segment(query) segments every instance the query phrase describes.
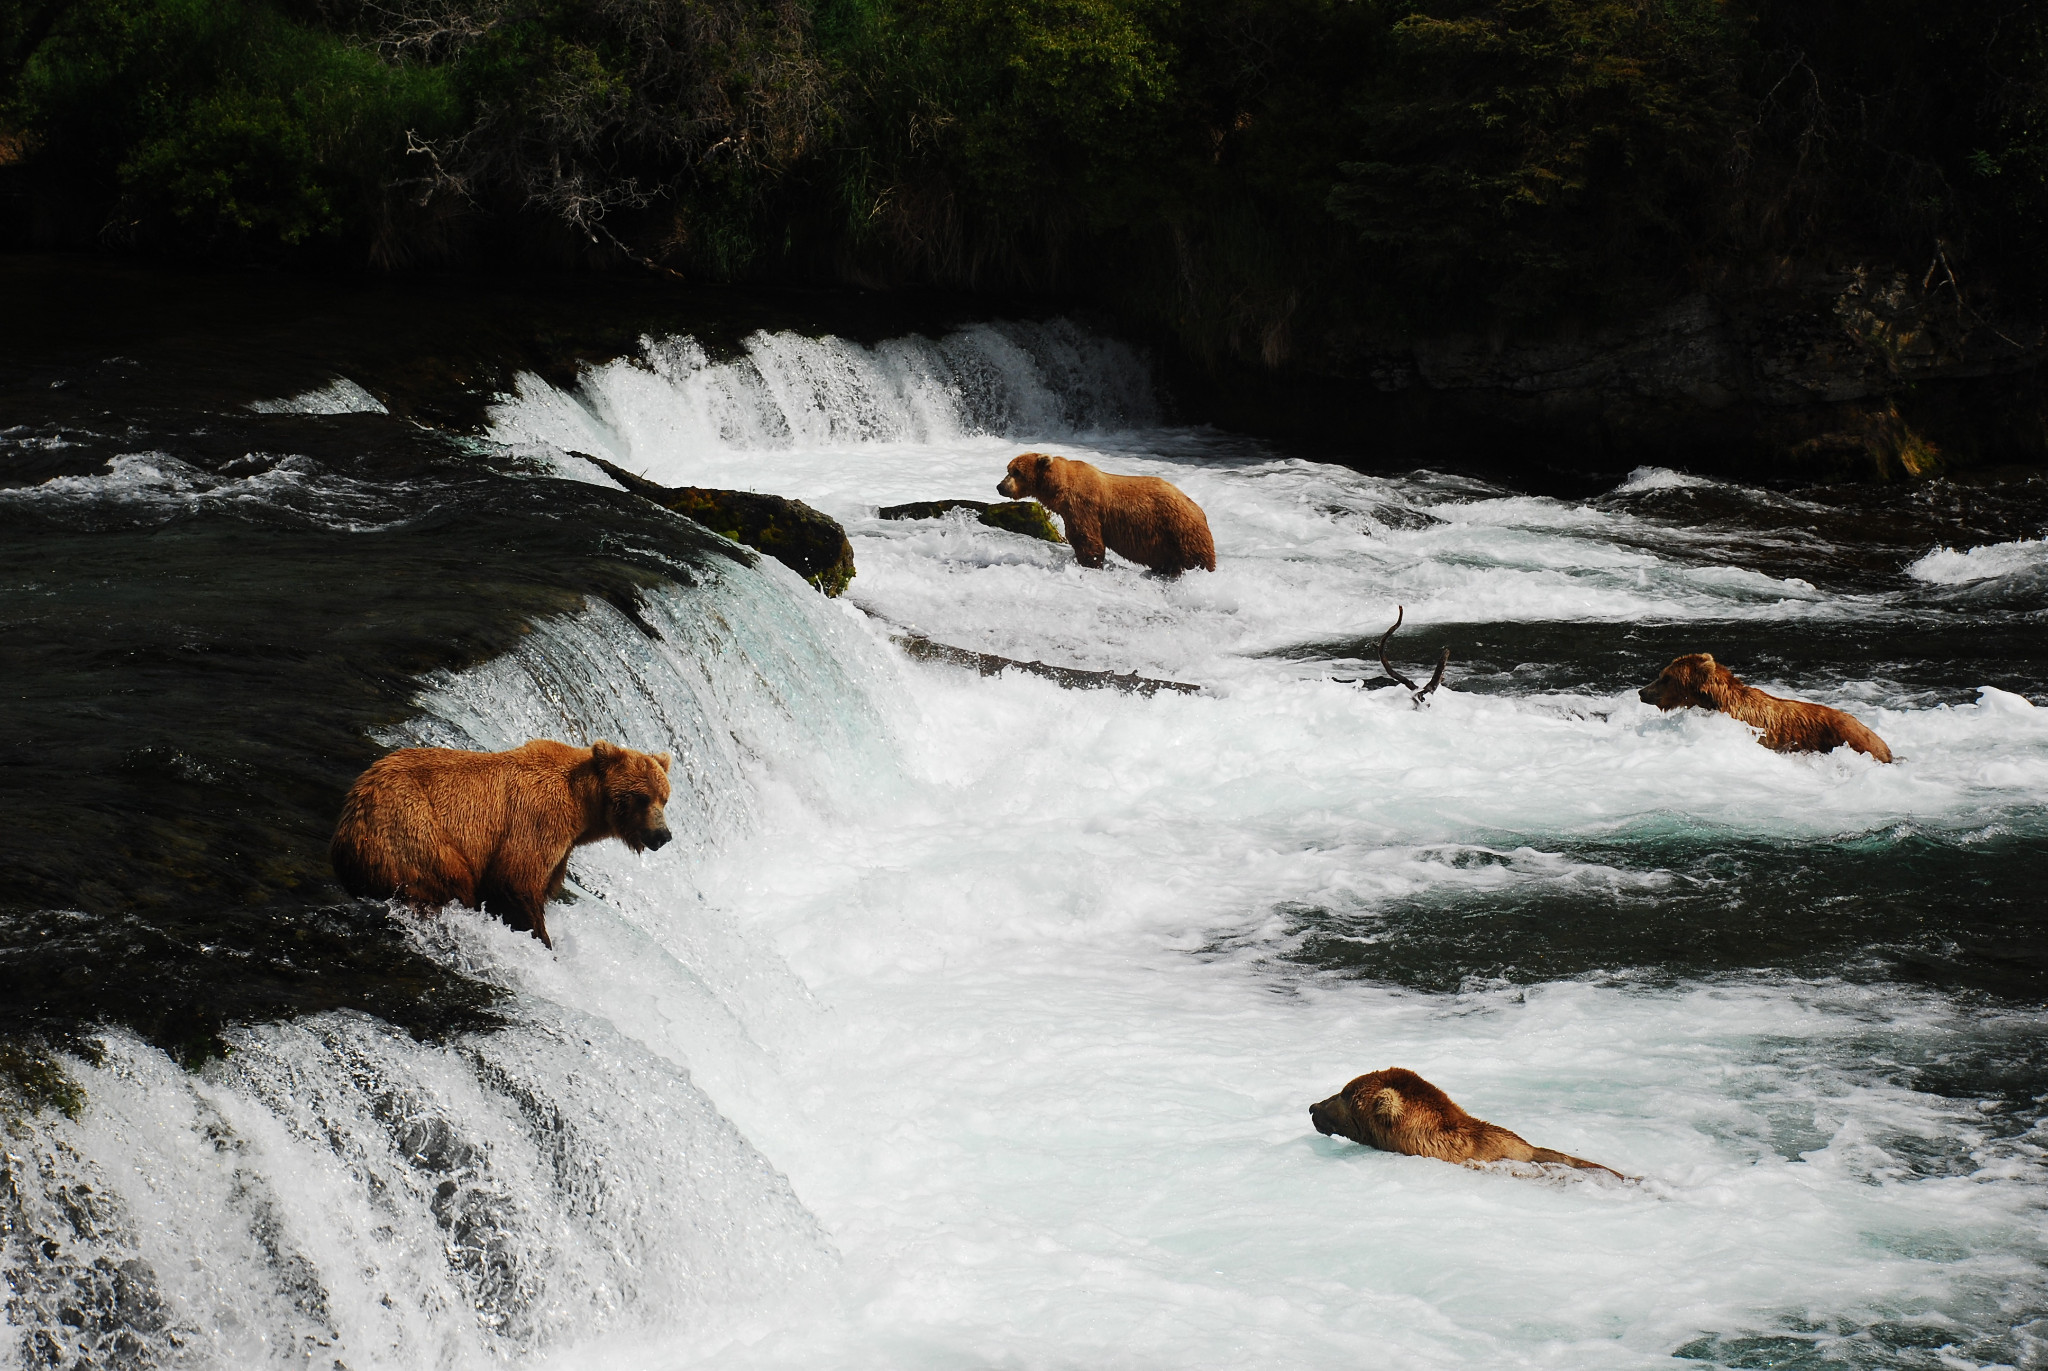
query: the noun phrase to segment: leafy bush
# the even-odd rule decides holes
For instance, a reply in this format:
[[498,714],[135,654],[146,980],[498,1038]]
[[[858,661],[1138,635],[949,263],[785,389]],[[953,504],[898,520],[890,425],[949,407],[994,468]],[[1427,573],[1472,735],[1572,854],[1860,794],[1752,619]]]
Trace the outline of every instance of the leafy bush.
[[819,60],[809,38],[807,14],[789,0],[397,0],[360,9],[354,29],[393,61],[418,53],[440,64],[463,100],[464,122],[458,131],[416,144],[431,164],[431,183],[477,206],[538,211],[586,240],[637,254],[607,222],[624,211],[648,245],[725,275],[746,265],[763,230],[751,218],[772,179],[809,152],[828,114]]
[[404,131],[446,123],[455,110],[445,83],[433,72],[387,65],[341,37],[294,23],[249,0],[87,0],[38,17],[48,30],[12,81],[7,121],[24,132],[35,156],[57,178],[110,200],[108,237],[123,241],[260,253],[332,239],[369,224],[403,172]]
[[1604,291],[1619,278],[1665,273],[1695,239],[1739,113],[1739,32],[1718,0],[1499,0],[1486,4],[1430,3],[1393,21],[1388,62],[1351,102],[1362,136],[1328,204],[1400,273],[1434,290],[1478,294],[1513,314]]
[[1298,336],[1348,324],[1505,325],[1624,310],[1773,261],[1868,255],[2037,292],[2048,238],[2048,15],[2022,0],[1273,0],[249,0],[0,0],[0,175],[57,187],[97,208],[111,241],[233,254],[345,254],[388,265],[460,248],[448,226],[467,225],[470,244],[594,262],[628,259],[697,273],[1054,289],[1102,300],[1200,350],[1281,362]]

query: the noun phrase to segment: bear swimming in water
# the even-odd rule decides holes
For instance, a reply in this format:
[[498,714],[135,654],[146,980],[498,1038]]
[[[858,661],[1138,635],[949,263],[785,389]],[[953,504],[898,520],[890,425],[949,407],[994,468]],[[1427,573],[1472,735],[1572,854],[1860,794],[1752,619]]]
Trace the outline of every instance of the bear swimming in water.
[[1008,499],[1035,499],[1062,518],[1066,535],[1081,566],[1102,567],[1105,547],[1156,572],[1173,576],[1190,569],[1215,570],[1215,546],[1204,514],[1198,505],[1168,482],[1156,477],[1132,477],[1107,474],[1090,464],[1041,453],[1025,453],[1013,459],[997,490]]
[[1853,716],[1829,706],[1780,698],[1746,685],[1708,654],[1698,653],[1676,657],[1652,684],[1639,692],[1639,699],[1666,711],[1695,706],[1722,712],[1762,730],[1760,743],[1779,752],[1827,752],[1844,745],[1888,764],[1894,760],[1885,742]]
[[668,753],[651,754],[599,741],[586,749],[544,739],[499,753],[406,747],[381,757],[354,782],[346,797],[329,853],[337,876],[351,895],[373,898],[401,898],[422,909],[454,902],[488,910],[552,947],[544,916],[547,901],[560,893],[573,847],[616,837],[636,851],[659,848],[671,840],[663,809],[670,794]]
[[1335,1095],[1310,1107],[1311,1121],[1322,1135],[1340,1135],[1380,1150],[1470,1164],[1504,1161],[1551,1163],[1604,1172],[1626,1179],[1610,1168],[1563,1153],[1531,1145],[1515,1133],[1469,1115],[1438,1088],[1410,1070],[1391,1068],[1356,1077]]

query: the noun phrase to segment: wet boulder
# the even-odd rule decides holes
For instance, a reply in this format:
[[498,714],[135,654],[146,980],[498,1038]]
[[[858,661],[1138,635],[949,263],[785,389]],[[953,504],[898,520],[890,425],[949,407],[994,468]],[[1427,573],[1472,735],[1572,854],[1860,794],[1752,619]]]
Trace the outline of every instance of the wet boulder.
[[1054,524],[1048,511],[1035,500],[1027,500],[993,503],[964,499],[949,499],[909,503],[881,508],[878,516],[887,520],[915,520],[940,518],[959,509],[973,509],[979,522],[987,526],[1054,543],[1064,544],[1066,540]]
[[573,453],[592,462],[626,490],[683,515],[721,535],[779,560],[828,596],[839,596],[856,573],[852,548],[840,523],[802,502],[778,496],[741,491],[695,487],[670,488],[656,484],[591,454]]

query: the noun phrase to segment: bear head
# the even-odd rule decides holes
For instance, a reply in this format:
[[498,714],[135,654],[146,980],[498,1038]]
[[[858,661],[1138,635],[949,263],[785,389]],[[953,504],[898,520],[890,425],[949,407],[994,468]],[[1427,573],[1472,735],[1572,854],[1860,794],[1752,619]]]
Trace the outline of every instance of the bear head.
[[1391,1068],[1356,1078],[1336,1094],[1310,1107],[1311,1120],[1320,1134],[1344,1136],[1366,1145],[1385,1148],[1390,1131],[1404,1110],[1403,1089],[1412,1073],[1400,1068]]
[[1026,452],[1011,460],[1005,478],[998,484],[997,491],[1007,499],[1039,498],[1041,502],[1054,493],[1054,463],[1057,459],[1047,454]]
[[1353,1136],[1354,1122],[1352,1105],[1346,1094],[1341,1092],[1310,1106],[1311,1121],[1319,1134]]
[[1709,654],[1695,653],[1677,657],[1665,668],[1657,680],[1639,692],[1639,699],[1666,711],[1696,706],[1711,709],[1720,709],[1735,678]]
[[606,817],[612,834],[635,851],[656,850],[668,844],[672,836],[665,819],[665,805],[671,793],[667,774],[671,759],[669,752],[651,754],[598,740],[592,746],[592,759],[604,792]]
[[1403,1134],[1420,1128],[1429,1132],[1455,1122],[1463,1113],[1441,1090],[1409,1069],[1387,1068],[1354,1079],[1335,1095],[1310,1107],[1311,1121],[1321,1134],[1344,1136],[1365,1145],[1391,1151],[1406,1150],[1399,1144]]

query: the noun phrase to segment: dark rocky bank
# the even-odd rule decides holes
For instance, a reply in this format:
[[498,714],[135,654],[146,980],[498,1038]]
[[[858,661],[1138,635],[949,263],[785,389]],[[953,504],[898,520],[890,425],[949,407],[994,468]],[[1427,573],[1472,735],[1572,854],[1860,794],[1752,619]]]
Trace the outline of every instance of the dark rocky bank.
[[1516,336],[1333,329],[1296,342],[1269,366],[1170,359],[1168,369],[1190,415],[1230,427],[1357,454],[1366,462],[1462,461],[1487,452],[1496,466],[1621,470],[1644,462],[1758,480],[1830,481],[1910,479],[2048,461],[2047,326],[1962,291],[1936,261],[1924,277],[1871,264],[1802,272],[1743,287],[1701,292],[1615,323]]

